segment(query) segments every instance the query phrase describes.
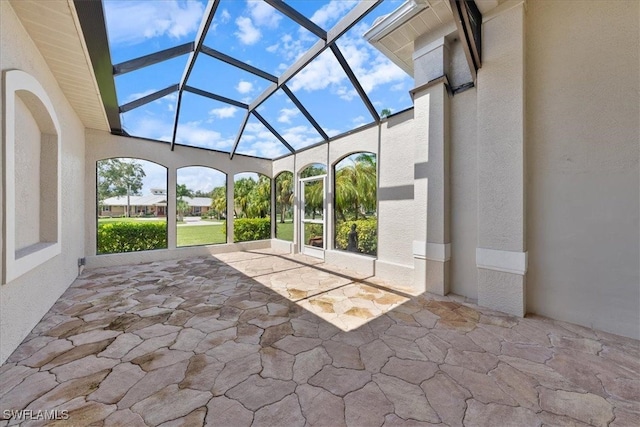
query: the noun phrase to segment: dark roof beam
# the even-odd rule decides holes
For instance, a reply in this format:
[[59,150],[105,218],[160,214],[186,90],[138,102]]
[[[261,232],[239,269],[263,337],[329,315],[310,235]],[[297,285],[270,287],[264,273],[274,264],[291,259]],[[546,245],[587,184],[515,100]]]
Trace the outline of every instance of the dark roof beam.
[[295,150],[272,126],[255,110],[252,112],[257,119],[285,146],[291,153],[295,153]]
[[382,0],[377,0],[370,2],[360,2],[328,32],[326,41],[320,40],[313,46],[281,75],[278,81],[278,86],[284,85],[307,65],[333,44],[341,36],[354,26],[372,10],[382,2]]
[[372,2],[361,1],[327,32],[327,43],[332,43],[345,33],[348,31],[384,0],[370,1]]
[[242,122],[235,141],[231,151],[230,154],[230,159],[233,159],[233,157],[238,146],[243,133],[248,121],[250,115],[250,111],[248,109],[247,111],[244,118]]
[[175,119],[173,125],[173,134],[172,132],[173,137],[170,146],[170,150],[173,151],[175,146],[177,132],[178,124],[178,118],[179,118],[182,101],[182,99],[183,91],[178,91],[178,97],[176,106],[176,110]]
[[249,111],[252,111],[259,107],[267,98],[277,91],[277,89],[284,85],[307,65],[335,42],[339,37],[345,33],[362,19],[372,10],[382,2],[382,0],[377,0],[370,2],[361,2],[357,5],[328,32],[327,40],[320,40],[315,44],[282,74],[278,79],[278,83],[269,87],[250,104]]
[[380,118],[376,110],[368,96],[362,87],[358,79],[357,78],[336,44],[332,44],[331,49],[332,51],[354,87],[362,100],[366,106],[373,118],[376,123],[380,123]]
[[113,66],[113,72],[114,76],[120,75],[140,69],[170,59],[192,52],[195,46],[194,42],[190,42],[151,54],[120,63]]
[[313,117],[306,109],[295,95],[288,87],[286,84],[281,87],[291,100],[322,137],[324,141],[328,141],[329,137],[315,120]]
[[228,98],[218,95],[199,89],[186,85],[183,89],[188,92],[193,93],[205,97],[221,102],[245,109],[248,109],[249,106],[247,104]]
[[119,107],[119,112],[124,113],[136,108],[154,101],[172,93],[178,91],[178,84],[174,84],[166,88],[130,102]]
[[207,3],[207,6],[199,29],[194,44],[194,49],[190,55],[183,74],[180,84],[180,91],[186,83],[191,73],[199,52],[200,52],[210,26],[220,1],[221,0],[214,0]]
[[277,77],[266,72],[258,68],[252,66],[218,51],[203,45],[201,48],[202,53],[206,54],[214,58],[253,74],[272,82],[277,82],[278,81]]
[[221,0],[208,1],[203,18],[194,42],[194,48],[189,57],[179,85],[179,93],[174,123],[174,129],[171,141],[171,151],[174,150],[177,132],[177,124],[179,120],[179,115],[182,98],[182,93],[195,64],[197,56],[201,49],[216,11]]
[[256,109],[264,102],[273,94],[277,91],[279,87],[277,83],[273,83],[249,105],[249,110],[252,111]]
[[320,38],[327,41],[327,32],[319,26],[307,18],[295,9],[281,0],[266,0],[264,1],[295,22]]

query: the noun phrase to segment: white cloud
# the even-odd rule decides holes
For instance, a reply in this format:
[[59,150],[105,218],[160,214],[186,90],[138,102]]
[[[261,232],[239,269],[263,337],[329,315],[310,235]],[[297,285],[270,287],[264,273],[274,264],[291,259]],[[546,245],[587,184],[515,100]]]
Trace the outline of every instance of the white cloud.
[[347,11],[353,8],[357,3],[357,1],[337,0],[331,0],[330,2],[324,5],[312,15],[311,20],[318,25],[328,30],[327,26],[333,23]]
[[285,140],[296,149],[306,147],[316,143],[321,142],[321,138],[315,130],[315,129],[309,126],[304,126],[300,125],[302,126],[297,126],[286,129],[282,135]]
[[177,183],[181,185],[186,185],[190,190],[208,192],[214,189],[213,188],[225,185],[225,174],[212,168],[196,166],[188,167],[177,169]]
[[333,55],[329,51],[325,51],[317,58],[308,65],[292,79],[289,87],[294,92],[301,89],[309,92],[326,88],[331,85],[336,85],[342,82],[346,77],[340,65]]
[[276,13],[276,10],[264,1],[260,0],[261,1],[247,1],[247,6],[255,24],[258,26],[265,26],[271,29],[277,28],[282,16]]
[[172,136],[173,128],[172,122],[167,120],[163,120],[155,117],[135,116],[135,120],[131,120],[129,124],[129,118],[133,118],[125,115],[123,118],[123,125],[126,131],[133,136],[137,136],[169,142]]
[[[401,90],[409,76],[402,70],[377,51],[361,38],[353,35],[362,33],[365,27],[356,27],[355,30],[343,36],[338,43],[341,51],[366,93],[369,94],[381,85],[394,84],[393,90]],[[330,52],[325,52],[317,58],[291,80],[290,87],[293,91],[302,90],[310,92],[329,88],[335,94],[348,102],[359,96],[348,80],[345,74],[335,58]]]
[[[177,143],[225,151],[229,151],[234,141],[234,137],[223,137],[221,133],[202,127],[200,122],[188,122],[179,124],[176,140]],[[132,126],[125,128],[131,135],[144,137],[168,142],[171,141],[173,130],[173,125],[171,121],[164,120],[154,117],[136,117],[136,120],[132,121]]]
[[253,24],[251,19],[247,17],[238,17],[235,22],[238,27],[239,31],[234,33],[243,44],[250,45],[255,44],[261,38],[261,34],[260,30],[256,28]]
[[[238,148],[238,152],[245,154],[269,158],[273,158],[278,157],[288,152],[286,148],[269,130],[260,123],[256,122],[249,122],[246,126]],[[287,141],[288,136],[282,135]]]
[[149,189],[154,188],[167,189],[167,169],[164,167],[156,163],[139,159],[136,159],[136,162],[142,165],[146,176],[143,179],[143,187],[141,191],[143,195],[151,194]]
[[231,14],[229,13],[227,9],[223,9],[220,16],[221,18],[221,22],[224,23],[228,22],[231,18]]
[[253,85],[252,83],[247,81],[241,80],[236,87],[236,89],[239,93],[244,94],[250,93],[253,89]]
[[238,152],[244,154],[261,157],[269,158],[273,158],[278,157],[288,152],[288,151],[279,141],[259,140],[246,147],[239,147]]
[[257,122],[250,122],[246,124],[245,128],[245,132],[252,133],[256,133],[261,131],[266,128],[261,124]]
[[324,132],[330,137],[332,137],[340,134],[342,131],[337,129],[325,128],[323,127]]
[[309,40],[306,40],[299,37],[295,38],[289,34],[284,34],[281,38],[281,42],[280,46],[281,48],[279,52],[281,56],[292,62],[296,60],[303,55],[306,51],[308,47],[304,42],[309,42]]
[[168,36],[175,39],[180,39],[196,32],[199,27],[203,14],[204,8],[203,3],[196,1],[187,1],[169,0],[160,2],[140,1],[129,1],[105,0],[104,5],[110,43],[114,45],[121,44],[132,45],[140,43],[148,39],[163,36]]
[[277,120],[281,123],[285,123],[290,124],[293,117],[297,116],[300,112],[297,108],[284,108],[280,110],[280,115]]
[[210,110],[209,113],[211,115],[221,119],[234,117],[235,113],[239,110],[237,108],[232,106],[227,106],[229,107],[223,107]]

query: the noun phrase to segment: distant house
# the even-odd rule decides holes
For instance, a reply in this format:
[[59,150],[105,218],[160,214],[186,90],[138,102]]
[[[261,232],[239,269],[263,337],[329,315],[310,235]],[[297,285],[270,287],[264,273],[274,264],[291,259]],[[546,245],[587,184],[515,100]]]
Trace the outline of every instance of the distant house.
[[[167,201],[166,189],[151,189],[151,194],[142,196],[129,196],[130,216],[147,216],[166,217]],[[100,216],[117,217],[124,216],[127,204],[127,196],[119,196],[105,199],[102,203],[102,208]],[[210,208],[212,202],[211,198],[203,197],[181,197],[189,206],[189,210],[185,216],[199,216],[206,213]]]

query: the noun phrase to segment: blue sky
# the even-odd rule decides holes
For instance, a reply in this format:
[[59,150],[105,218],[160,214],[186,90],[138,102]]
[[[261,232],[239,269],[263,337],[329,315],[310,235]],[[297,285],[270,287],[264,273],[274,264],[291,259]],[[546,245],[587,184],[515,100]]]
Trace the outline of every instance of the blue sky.
[[[262,1],[248,0],[221,0],[204,44],[274,75],[279,76],[319,39]],[[189,42],[194,40],[207,3],[197,0],[146,0],[142,1],[104,0],[105,11],[112,58],[114,64]],[[371,116],[331,52],[327,50],[287,83],[289,87],[330,137],[373,121]],[[402,0],[386,0],[337,41],[339,47],[378,112],[385,108],[396,111],[412,106],[408,91],[411,87],[411,78],[361,37],[377,17],[391,12],[402,4]],[[245,113],[243,109],[185,92],[181,108],[177,138],[177,143],[226,151],[231,149]],[[268,81],[200,53],[187,85],[250,104],[269,85]],[[179,82],[189,55],[184,55],[168,61],[115,77],[118,100],[121,105]],[[295,148],[302,148],[321,141],[321,137],[281,89],[256,110]],[[121,115],[124,129],[132,135],[167,141],[171,139],[177,97],[175,93]],[[358,3],[346,0],[297,0],[286,2],[324,29],[329,30]],[[289,152],[256,118],[251,117],[240,141],[237,153],[273,158]]]

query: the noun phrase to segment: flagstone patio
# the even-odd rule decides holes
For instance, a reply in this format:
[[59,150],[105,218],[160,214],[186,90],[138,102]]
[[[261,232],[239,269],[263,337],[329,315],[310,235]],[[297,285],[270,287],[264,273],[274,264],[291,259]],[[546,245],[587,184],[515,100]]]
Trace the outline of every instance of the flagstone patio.
[[49,422],[7,417],[8,410],[68,410],[68,420],[53,421],[52,425],[141,426],[195,426],[205,424],[220,426],[412,426],[416,425],[515,426],[559,425],[640,426],[640,342],[583,327],[539,317],[516,318],[482,308],[462,298],[410,294],[408,288],[327,266],[316,259],[264,250],[164,262],[88,270],[78,278],[0,369],[0,425],[41,425]]

